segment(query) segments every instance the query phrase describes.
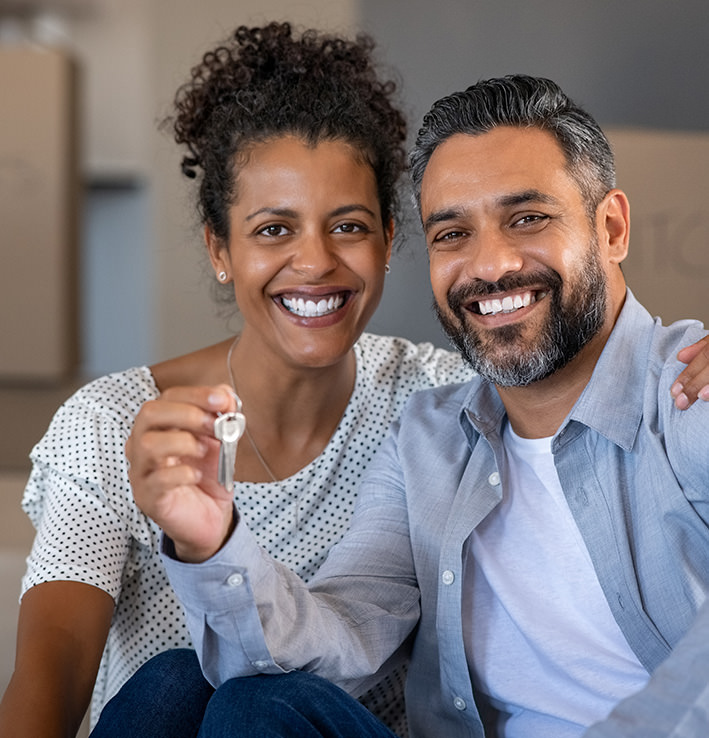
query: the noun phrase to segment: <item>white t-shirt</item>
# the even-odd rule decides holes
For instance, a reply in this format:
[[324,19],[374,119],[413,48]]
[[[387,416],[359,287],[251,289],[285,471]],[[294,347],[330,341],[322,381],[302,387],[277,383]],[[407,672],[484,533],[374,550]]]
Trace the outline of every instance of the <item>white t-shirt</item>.
[[476,687],[489,697],[493,706],[509,716],[500,727],[500,735],[509,738],[570,738],[581,736],[588,725],[604,718],[621,698],[643,688],[649,676],[625,640],[605,598],[585,544],[563,494],[551,451],[551,438],[529,439],[518,437],[507,424],[503,437],[507,459],[503,500],[471,536],[466,571],[464,618],[467,623],[466,650]]
[[[102,377],[79,390],[57,412],[45,436],[32,451],[33,468],[22,503],[37,530],[21,592],[43,582],[61,580],[81,581],[101,588],[114,598],[116,607],[92,698],[91,721],[94,725],[103,706],[144,661],[166,649],[191,645],[182,610],[170,587],[158,555],[158,527],[135,506],[128,479],[124,445],[141,404],[159,396],[152,375],[145,366]],[[293,476],[278,483],[236,483],[238,508],[267,550],[307,580],[315,573],[332,545],[346,532],[353,511],[359,479],[412,392],[433,386],[470,380],[472,371],[456,353],[435,349],[429,344],[415,345],[403,339],[363,334],[355,347],[357,375],[354,391],[338,428],[321,455]],[[397,694],[379,694],[362,701],[399,734],[406,735],[401,684],[387,686]]]

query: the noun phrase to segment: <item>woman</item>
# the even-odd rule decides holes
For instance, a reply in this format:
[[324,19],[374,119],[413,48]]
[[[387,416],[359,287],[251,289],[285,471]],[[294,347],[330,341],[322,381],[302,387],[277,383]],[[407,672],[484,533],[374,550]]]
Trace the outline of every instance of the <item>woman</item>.
[[[381,296],[392,244],[397,182],[405,166],[405,120],[394,102],[395,84],[376,77],[370,39],[346,40],[308,32],[296,37],[286,23],[255,29],[239,28],[228,43],[207,53],[177,94],[173,124],[176,141],[187,146],[182,171],[199,182],[199,209],[216,283],[237,302],[244,327],[235,339],[147,368],[138,368],[97,380],[83,389],[58,412],[46,437],[33,452],[34,467],[23,502],[38,531],[23,585],[17,667],[3,707],[13,726],[27,724],[27,735],[40,736],[64,724],[68,735],[77,729],[93,687],[92,725],[106,702],[141,663],[165,649],[190,645],[181,610],[169,587],[158,558],[157,528],[134,506],[123,448],[132,429],[130,482],[136,486],[202,474],[202,485],[216,485],[213,421],[219,406],[210,404],[214,385],[236,385],[249,429],[239,445],[234,472],[239,502],[273,553],[307,577],[315,572],[328,550],[347,528],[360,476],[411,391],[439,383],[464,380],[471,374],[455,354],[395,339],[361,335]],[[400,683],[392,683],[372,699],[385,707],[378,713],[403,733]],[[188,464],[169,464],[187,456]]]
[[[160,364],[105,377],[82,389],[58,412],[47,435],[33,452],[34,467],[23,504],[39,530],[23,586],[16,673],[4,699],[0,730],[5,734],[48,735],[60,725],[68,735],[77,728],[96,679],[92,708],[93,724],[105,703],[143,662],[158,652],[190,644],[181,612],[158,560],[158,530],[134,505],[130,486],[158,489],[196,485],[220,495],[214,420],[232,402],[226,390],[239,395],[248,424],[237,449],[234,476],[239,507],[270,552],[307,578],[312,575],[349,523],[358,479],[409,395],[418,389],[471,376],[456,354],[362,332],[379,302],[391,252],[396,205],[396,184],[404,166],[405,121],[393,102],[394,84],[377,78],[371,57],[372,41],[329,38],[310,31],[296,38],[286,23],[257,29],[239,28],[229,42],[206,54],[176,98],[175,138],[188,149],[182,171],[199,179],[199,208],[215,280],[236,300],[243,319],[241,334],[233,339]],[[364,701],[400,735],[405,735],[400,676],[394,675]],[[209,697],[193,654],[184,650],[176,685],[187,685],[198,701]],[[129,470],[122,451],[128,436]],[[145,735],[158,735],[142,723]]]

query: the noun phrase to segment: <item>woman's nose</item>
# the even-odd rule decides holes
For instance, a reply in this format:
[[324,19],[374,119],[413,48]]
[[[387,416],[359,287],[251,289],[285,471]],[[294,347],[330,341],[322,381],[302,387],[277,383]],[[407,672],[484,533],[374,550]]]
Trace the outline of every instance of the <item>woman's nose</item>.
[[310,276],[321,276],[331,271],[336,267],[338,262],[328,238],[324,234],[307,233],[295,244],[295,249],[291,262],[292,268],[297,271]]

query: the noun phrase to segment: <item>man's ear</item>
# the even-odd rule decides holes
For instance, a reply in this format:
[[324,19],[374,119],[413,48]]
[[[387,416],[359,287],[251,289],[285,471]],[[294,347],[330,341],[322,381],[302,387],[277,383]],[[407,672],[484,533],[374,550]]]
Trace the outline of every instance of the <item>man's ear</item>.
[[612,189],[605,197],[599,206],[597,213],[597,218],[599,238],[604,240],[601,246],[605,246],[609,261],[615,264],[619,264],[627,257],[629,245],[630,220],[628,199],[624,192],[618,189]]
[[225,272],[229,277],[229,264],[226,258],[226,249],[221,239],[214,235],[209,226],[205,224],[204,231],[204,239],[205,243],[213,269],[218,276],[220,272]]

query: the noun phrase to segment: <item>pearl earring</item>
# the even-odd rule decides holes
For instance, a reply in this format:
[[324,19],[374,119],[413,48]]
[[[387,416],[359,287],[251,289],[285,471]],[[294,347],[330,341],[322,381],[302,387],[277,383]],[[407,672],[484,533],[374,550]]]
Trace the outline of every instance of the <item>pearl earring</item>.
[[226,272],[224,271],[220,271],[217,276],[218,280],[223,283],[227,280],[228,276]]
[[391,272],[391,268],[389,264],[387,263],[385,266],[384,270],[386,274],[389,274]]

